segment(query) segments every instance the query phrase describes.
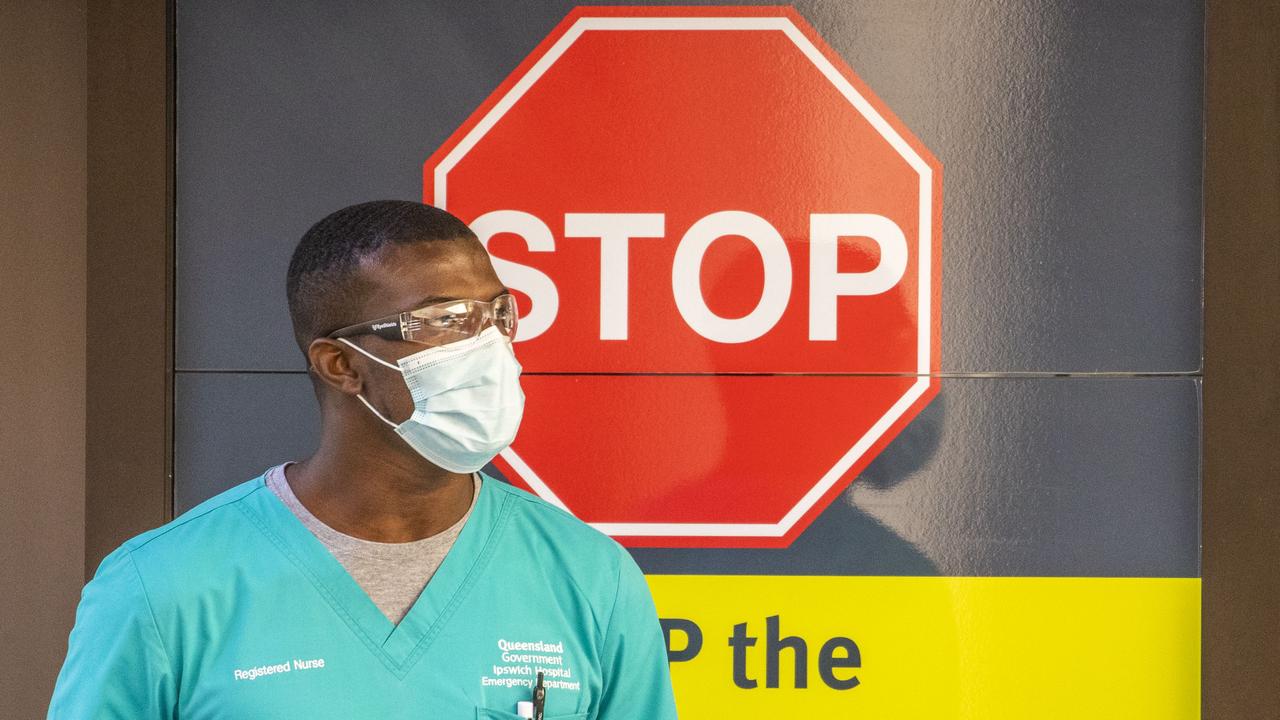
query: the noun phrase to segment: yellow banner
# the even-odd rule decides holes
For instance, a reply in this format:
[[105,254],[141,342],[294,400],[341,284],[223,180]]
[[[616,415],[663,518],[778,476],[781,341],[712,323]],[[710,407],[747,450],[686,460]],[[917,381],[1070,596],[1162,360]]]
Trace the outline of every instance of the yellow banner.
[[874,718],[886,720],[1026,720],[1071,719],[1177,720],[1200,717],[1200,579],[1126,578],[804,577],[772,576],[648,576],[673,656],[672,676],[681,717],[693,720],[728,718]]

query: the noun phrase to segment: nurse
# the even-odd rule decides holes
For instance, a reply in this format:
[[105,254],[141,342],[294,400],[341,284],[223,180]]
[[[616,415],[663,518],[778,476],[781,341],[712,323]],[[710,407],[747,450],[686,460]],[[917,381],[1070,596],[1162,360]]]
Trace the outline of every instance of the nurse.
[[301,238],[288,268],[287,297],[296,340],[305,357],[323,420],[317,451],[305,460],[276,465],[149,532],[132,538],[104,559],[82,596],[48,714],[52,719],[219,720],[258,718],[353,719],[506,718],[660,720],[676,717],[663,638],[646,582],[632,558],[620,545],[555,506],[479,471],[516,436],[524,401],[512,346],[519,310],[472,231],[444,210],[412,202],[378,201],[343,208],[320,221]]

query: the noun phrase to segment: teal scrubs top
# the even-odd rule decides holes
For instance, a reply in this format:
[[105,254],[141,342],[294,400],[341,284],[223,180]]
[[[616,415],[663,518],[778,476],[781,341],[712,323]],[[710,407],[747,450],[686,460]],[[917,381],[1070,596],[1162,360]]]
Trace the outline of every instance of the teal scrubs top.
[[664,640],[645,579],[627,551],[615,541],[540,498],[484,475],[473,513],[423,593],[398,625],[393,625],[325,547],[267,487],[261,475],[216,496],[161,527],[131,539],[105,558],[83,592],[47,717],[60,720],[119,719],[243,720],[260,718],[416,720],[466,718],[515,719],[518,701],[530,700],[536,671],[544,671],[546,719],[663,720],[676,717]]

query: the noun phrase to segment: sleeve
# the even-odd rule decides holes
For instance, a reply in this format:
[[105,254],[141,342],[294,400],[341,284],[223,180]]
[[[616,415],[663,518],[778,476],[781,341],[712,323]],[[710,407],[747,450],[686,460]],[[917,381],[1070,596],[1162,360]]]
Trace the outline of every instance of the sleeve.
[[69,637],[67,655],[56,682],[47,716],[48,720],[157,720],[174,718],[176,697],[175,677],[170,660],[159,633],[142,579],[130,551],[121,547],[104,559],[93,578],[83,589],[74,625]]
[[616,597],[605,633],[603,648],[603,690],[597,718],[601,720],[668,720],[677,717],[664,638],[651,594],[643,574],[627,551],[618,545],[621,557]]

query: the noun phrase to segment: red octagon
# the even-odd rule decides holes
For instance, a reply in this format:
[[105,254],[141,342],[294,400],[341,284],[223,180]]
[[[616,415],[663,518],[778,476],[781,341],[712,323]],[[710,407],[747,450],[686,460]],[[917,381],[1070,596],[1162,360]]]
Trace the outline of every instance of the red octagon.
[[475,228],[525,310],[516,351],[523,365],[527,410],[518,438],[496,461],[508,477],[632,546],[786,546],[938,392],[941,166],[798,14],[788,8],[579,8],[569,15],[424,165],[425,201],[448,209]]

